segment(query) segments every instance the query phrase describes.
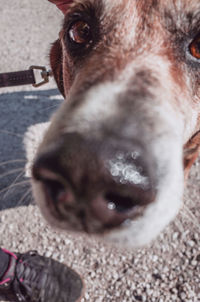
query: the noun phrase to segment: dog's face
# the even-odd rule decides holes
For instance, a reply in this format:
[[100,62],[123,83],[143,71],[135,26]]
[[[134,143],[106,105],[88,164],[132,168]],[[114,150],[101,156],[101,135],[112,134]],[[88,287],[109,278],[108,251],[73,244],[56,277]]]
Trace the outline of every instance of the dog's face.
[[35,197],[45,215],[53,225],[66,229],[81,231],[101,235],[110,240],[131,246],[143,245],[156,236],[177,213],[181,205],[184,179],[184,162],[186,170],[197,156],[198,144],[195,139],[200,126],[200,0],[122,0],[118,1],[108,0],[85,0],[79,1],[51,0],[65,13],[64,23],[58,39],[53,45],[50,56],[52,67],[58,86],[66,99],[55,115],[39,149],[33,169],[33,189]]

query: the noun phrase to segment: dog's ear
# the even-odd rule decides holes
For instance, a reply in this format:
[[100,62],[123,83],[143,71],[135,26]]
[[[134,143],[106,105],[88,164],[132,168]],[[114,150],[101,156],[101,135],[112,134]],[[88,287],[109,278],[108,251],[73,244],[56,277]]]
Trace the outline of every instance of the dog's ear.
[[186,180],[189,174],[190,169],[197,158],[200,152],[200,131],[199,131],[192,137],[184,147],[184,170],[185,178]]
[[59,90],[60,90],[61,94],[65,97],[64,87],[63,78],[63,65],[62,67],[63,61],[62,49],[61,44],[59,39],[54,42],[50,52],[50,62],[53,74]]
[[64,13],[62,14],[66,14],[67,11],[69,6],[73,1],[74,0],[47,0],[49,1],[55,4],[56,4],[56,6]]

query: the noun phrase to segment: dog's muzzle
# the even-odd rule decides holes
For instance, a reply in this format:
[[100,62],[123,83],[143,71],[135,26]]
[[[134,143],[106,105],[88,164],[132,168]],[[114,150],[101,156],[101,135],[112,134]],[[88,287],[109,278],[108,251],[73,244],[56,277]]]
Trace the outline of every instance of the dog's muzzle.
[[153,202],[156,196],[155,170],[153,157],[147,156],[147,151],[140,141],[136,140],[129,141],[118,138],[106,138],[99,140],[90,138],[86,138],[82,135],[77,133],[69,133],[64,135],[57,141],[50,145],[46,151],[41,153],[34,163],[32,174],[35,182],[40,185],[46,204],[54,218],[62,223],[64,221],[69,229],[78,230],[84,230],[90,233],[102,233],[107,230],[117,227],[138,216],[142,215],[146,206]]

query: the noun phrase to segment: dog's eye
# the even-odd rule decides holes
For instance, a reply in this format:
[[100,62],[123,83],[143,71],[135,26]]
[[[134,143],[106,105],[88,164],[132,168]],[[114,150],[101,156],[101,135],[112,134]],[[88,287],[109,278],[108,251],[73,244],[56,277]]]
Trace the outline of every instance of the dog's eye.
[[200,34],[198,37],[194,39],[192,43],[190,45],[190,51],[191,55],[197,59],[199,59],[200,61]]
[[86,46],[91,43],[92,43],[91,30],[89,24],[83,21],[77,21],[71,26],[68,33],[69,33],[69,37],[71,41],[81,46]]
[[65,46],[67,51],[71,58],[77,60],[73,62],[78,62],[83,59],[86,59],[89,54],[94,48],[94,47],[98,42],[100,38],[100,30],[99,23],[98,19],[95,14],[95,11],[91,10],[82,12],[77,11],[72,14],[67,14],[64,25],[64,29],[63,42],[65,42]]

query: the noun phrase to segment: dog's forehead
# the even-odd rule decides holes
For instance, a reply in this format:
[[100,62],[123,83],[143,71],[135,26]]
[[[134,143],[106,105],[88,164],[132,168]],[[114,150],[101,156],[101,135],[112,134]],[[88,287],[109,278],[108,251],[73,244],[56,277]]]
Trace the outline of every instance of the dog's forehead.
[[191,20],[200,19],[200,0],[168,0],[170,1],[162,0],[120,0],[116,1],[110,0],[47,0],[53,3],[65,14],[69,12],[71,7],[72,8],[76,7],[76,5],[81,5],[84,9],[84,4],[89,4],[95,7],[101,7],[101,10],[104,16],[109,16],[112,22],[115,18],[118,23],[122,22],[124,26],[124,18],[127,22],[137,24],[138,18],[147,20],[147,16],[152,17],[159,15],[162,19],[166,19],[166,16],[172,20],[173,20],[174,26],[183,27],[183,31],[186,30],[187,32],[188,25],[190,26]]
[[[105,24],[108,28],[113,28],[113,24],[116,23],[115,32],[115,39],[123,41],[128,45],[132,45],[133,41],[139,40],[145,38],[146,41],[148,36],[151,41],[158,41],[158,37],[160,37],[160,41],[168,37],[166,34],[169,32],[175,37],[175,33],[182,35],[182,34],[186,34],[186,35],[192,31],[197,32],[197,30],[200,26],[200,0],[121,0],[117,1],[109,0],[101,0],[97,2],[102,3],[102,11],[104,16]],[[92,4],[98,5],[96,1],[92,0]],[[112,24],[108,24],[110,19]]]
[[[131,11],[136,9],[142,16],[142,12],[145,12],[145,14],[150,11],[151,12],[152,10],[155,14],[157,12],[162,14],[165,10],[169,12],[176,17],[175,20],[178,16],[180,17],[185,15],[183,14],[192,14],[196,15],[200,13],[200,1],[198,0],[167,0],[169,1],[163,0],[121,0],[117,1],[107,0],[101,0],[101,1],[104,5],[105,10],[110,11],[110,12],[113,10],[120,11],[119,8],[121,9],[121,13],[124,10],[129,10]],[[93,3],[96,1],[92,1]]]
[[129,8],[143,8],[146,12],[146,8],[170,9],[175,13],[178,11],[186,12],[195,11],[200,9],[200,4],[199,0],[168,0],[170,1],[162,0],[119,0],[117,1],[109,0],[58,0],[47,0],[57,5],[59,9],[63,10],[63,6],[65,11],[67,11],[71,5],[74,6],[78,4],[90,3],[95,6],[96,5],[103,5],[106,10],[110,10],[118,8],[122,8],[124,7],[128,9]]
[[118,24],[123,23],[123,27],[125,23],[130,25],[139,22],[140,26],[142,23],[142,19],[153,25],[155,21],[154,17],[158,17],[162,20],[165,21],[166,18],[173,20],[173,25],[179,28],[183,27],[183,32],[191,26],[193,21],[200,20],[200,1],[198,0],[135,0],[120,0],[116,1],[110,0],[49,0],[51,1],[70,3],[68,6],[73,8],[81,4],[84,9],[84,4],[89,4],[97,8],[101,7],[102,15],[106,19],[106,23],[109,23],[109,19],[113,21],[114,19]]
[[[120,0],[116,1],[108,0],[101,0],[98,2],[103,2],[107,8],[119,7],[125,6],[125,7],[129,6],[140,7],[146,8],[145,7],[157,8],[159,9],[166,8],[171,9],[174,11],[180,11],[178,10],[184,11],[188,11],[195,10],[200,8],[200,4],[199,0],[167,0],[169,1],[163,0]],[[95,1],[93,0],[89,0],[93,3],[95,3]]]

